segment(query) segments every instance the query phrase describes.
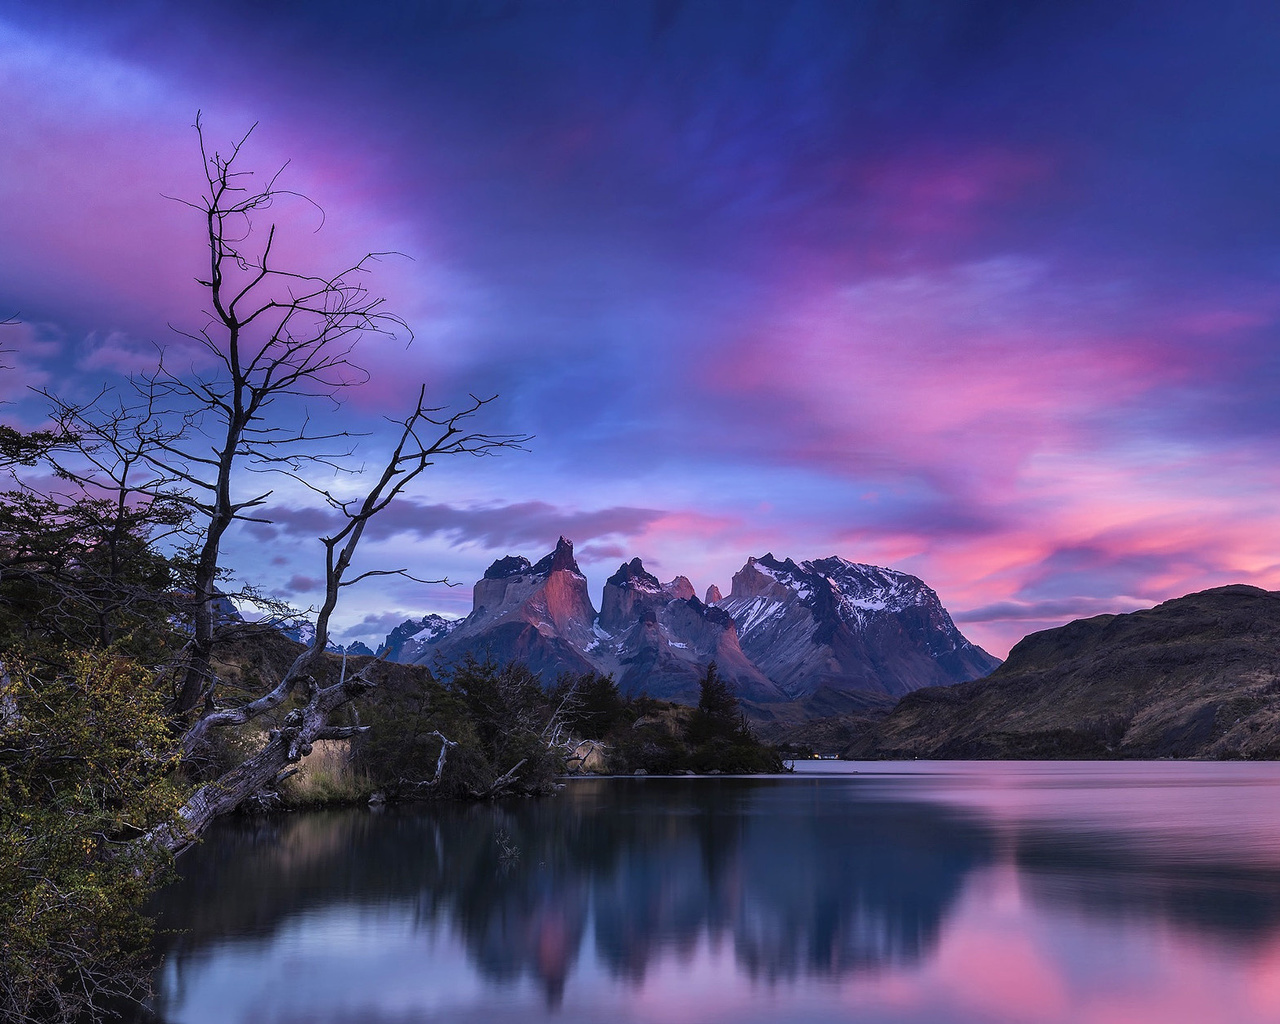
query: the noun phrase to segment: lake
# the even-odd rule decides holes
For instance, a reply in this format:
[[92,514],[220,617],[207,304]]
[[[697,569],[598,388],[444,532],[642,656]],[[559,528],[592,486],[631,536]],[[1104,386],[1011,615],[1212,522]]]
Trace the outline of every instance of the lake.
[[1096,1022],[1102,1024],[1248,1023],[1280,1021],[1280,765],[1248,763],[802,762],[793,776],[757,777],[580,779],[546,800],[299,814],[225,822],[181,861],[183,877],[163,894],[160,909],[167,951],[154,1010],[162,1021],[219,1024],[502,1022],[941,1022]]

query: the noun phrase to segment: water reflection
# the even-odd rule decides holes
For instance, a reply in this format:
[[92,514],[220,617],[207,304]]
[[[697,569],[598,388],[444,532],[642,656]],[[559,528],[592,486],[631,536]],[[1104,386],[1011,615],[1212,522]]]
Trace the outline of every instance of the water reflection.
[[[1102,1020],[1116,1008],[1098,994],[1122,992],[1128,1021],[1192,1019],[1188,996],[1169,1007],[1155,997],[1182,979],[1253,995],[1223,1020],[1263,1020],[1280,1007],[1280,821],[1280,773],[1269,765],[1229,777],[1199,775],[1237,766],[1107,767],[1000,765],[774,779],[582,780],[542,802],[293,816],[224,826],[184,862],[184,879],[164,893],[161,922],[173,928],[156,1011],[168,1021],[629,1019],[634,1020]],[[1225,820],[1217,809],[1244,791],[1251,811]],[[499,834],[519,853],[504,858]]]

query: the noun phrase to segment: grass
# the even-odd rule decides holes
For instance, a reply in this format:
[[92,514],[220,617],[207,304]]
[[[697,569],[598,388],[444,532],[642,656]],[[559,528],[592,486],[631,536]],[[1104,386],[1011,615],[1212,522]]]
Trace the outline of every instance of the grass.
[[298,772],[281,783],[280,794],[284,805],[295,807],[313,807],[331,804],[346,804],[366,801],[372,792],[372,786],[365,774],[356,770],[350,759],[350,743],[345,740],[321,740],[314,743],[312,752],[300,762]]

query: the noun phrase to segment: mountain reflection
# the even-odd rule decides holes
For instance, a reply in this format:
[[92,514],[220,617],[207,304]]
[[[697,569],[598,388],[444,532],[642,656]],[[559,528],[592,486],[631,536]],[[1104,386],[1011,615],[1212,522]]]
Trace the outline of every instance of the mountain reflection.
[[[731,943],[742,969],[757,978],[829,975],[917,958],[927,951],[967,872],[992,857],[992,835],[976,822],[930,805],[833,798],[829,784],[770,780],[592,780],[573,783],[555,799],[485,807],[432,807],[377,815],[362,811],[300,815],[226,825],[187,858],[181,880],[163,894],[162,925],[178,930],[169,953],[179,960],[228,937],[266,936],[292,914],[338,904],[407,905],[424,924],[446,914],[477,965],[490,978],[537,977],[552,1005],[558,1000],[589,929],[600,961],[617,977],[640,982],[656,955],[687,955],[703,936]],[[496,837],[501,831],[519,854],[504,862]]]
[[[1153,919],[1250,947],[1274,940],[1280,920],[1280,872],[1275,864],[1172,856],[1168,849],[1128,841],[1123,831],[1082,827],[1068,820],[1032,826],[992,816],[971,802],[893,797],[887,787],[856,779],[790,779],[580,780],[552,799],[501,804],[308,814],[227,823],[183,860],[183,878],[164,892],[159,907],[169,961],[157,1009],[181,1003],[184,972],[231,943],[265,951],[280,932],[332,927],[352,914],[404,919],[413,933],[448,937],[479,976],[501,986],[533,981],[547,1010],[557,1009],[576,975],[602,973],[618,985],[640,987],[655,968],[673,962],[687,964],[707,948],[730,956],[739,976],[765,983],[847,978],[914,966],[928,959],[968,879],[980,868],[1009,865],[1028,899],[1096,919]],[[505,857],[499,837],[517,853]]]

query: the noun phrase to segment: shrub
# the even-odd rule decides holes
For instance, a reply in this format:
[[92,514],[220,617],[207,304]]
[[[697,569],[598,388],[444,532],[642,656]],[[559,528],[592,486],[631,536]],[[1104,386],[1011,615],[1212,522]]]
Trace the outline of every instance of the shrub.
[[4,662],[7,672],[0,681],[0,1016],[7,1020],[71,1020],[110,996],[137,989],[145,976],[146,947],[150,922],[138,911],[167,862],[147,844],[131,842],[162,823],[175,823],[184,793],[178,780],[163,701],[146,670],[108,651],[67,653],[64,670],[36,672],[14,656]]

